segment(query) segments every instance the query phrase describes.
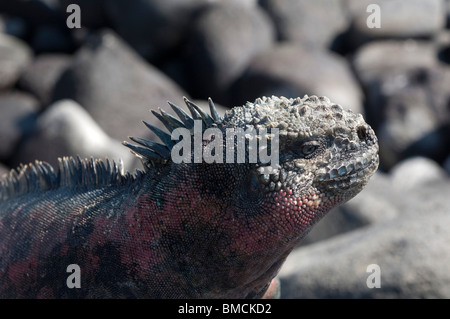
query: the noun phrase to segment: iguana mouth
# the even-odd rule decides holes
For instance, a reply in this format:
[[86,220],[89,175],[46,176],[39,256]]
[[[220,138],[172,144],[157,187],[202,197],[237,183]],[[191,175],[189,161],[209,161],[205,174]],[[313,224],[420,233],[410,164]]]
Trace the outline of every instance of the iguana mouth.
[[349,180],[350,182],[355,181],[357,177],[364,175],[372,171],[372,173],[378,168],[379,158],[377,154],[371,154],[371,156],[375,156],[370,160],[365,157],[355,161],[347,165],[343,165],[338,168],[334,168],[327,172],[323,174],[318,174],[318,180],[322,182],[333,181],[344,181]]
[[378,168],[379,158],[377,154],[372,154],[373,159],[369,161],[358,162],[350,164],[346,167],[351,169],[344,173],[344,170],[339,171],[339,169],[333,169],[328,173],[319,176],[318,178],[320,185],[319,187],[324,190],[328,188],[328,192],[332,192],[339,194],[351,192],[352,193],[356,193],[363,189],[367,182],[362,176],[372,176]]

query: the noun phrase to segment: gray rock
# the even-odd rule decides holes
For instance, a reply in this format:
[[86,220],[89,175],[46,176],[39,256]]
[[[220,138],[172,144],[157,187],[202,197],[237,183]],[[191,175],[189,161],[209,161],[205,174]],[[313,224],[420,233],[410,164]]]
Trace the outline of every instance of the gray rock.
[[257,6],[259,0],[209,0],[210,3],[215,2],[220,3],[224,3],[229,4],[238,5],[249,8],[253,8]]
[[306,46],[326,47],[330,47],[338,35],[342,33],[347,29],[349,24],[343,9],[343,6],[340,0],[322,0],[318,1],[300,0],[263,0],[259,2],[267,11],[274,21],[278,32],[279,39],[283,41],[297,42]]
[[442,167],[432,160],[422,157],[416,157],[403,161],[398,165],[393,168],[390,174],[391,184],[394,189],[398,192],[409,192],[417,189],[429,187],[426,185],[431,185],[440,181],[449,182],[448,177],[442,168]]
[[395,218],[401,213],[398,208],[390,204],[399,196],[399,192],[394,188],[392,186],[392,181],[389,175],[378,171],[370,180],[366,187],[358,195],[342,206],[339,207],[354,219],[361,220],[360,225],[364,226]]
[[121,158],[127,171],[139,166],[133,155],[120,142],[109,137],[79,104],[70,100],[62,100],[53,104],[41,114],[37,120],[36,126],[33,134],[24,140],[13,159],[13,164],[16,166],[22,163],[34,162],[36,160],[43,160],[58,168],[57,158],[65,156],[79,156],[82,158],[106,158],[118,162]]
[[53,97],[53,89],[55,84],[59,79],[62,73],[69,65],[71,61],[71,56],[64,54],[43,54],[36,57],[31,64],[25,68],[19,80],[19,84],[20,88],[31,93],[37,97],[43,105],[48,105]]
[[355,55],[352,62],[357,75],[365,86],[369,86],[374,81],[379,81],[381,77],[391,74],[396,74],[405,72],[411,70],[435,67],[437,63],[435,47],[430,42],[411,40],[396,41],[390,40],[383,41],[373,41],[359,48]]
[[[345,0],[352,20],[351,36],[350,39],[356,47],[359,44],[373,39],[386,38],[403,38],[431,36],[445,26],[446,18],[444,0],[380,0],[376,2],[369,0]],[[371,15],[373,11],[367,12],[369,4],[376,4],[380,7],[380,20],[381,24],[379,28],[368,26],[367,21],[371,19]]]
[[118,0],[109,0],[104,2],[106,16],[118,34],[128,42],[139,54],[152,61],[163,58],[166,53],[178,46],[185,35],[190,23],[192,13],[201,5],[207,2],[207,0],[130,0],[126,1]]
[[384,118],[377,129],[380,142],[380,155],[386,167],[391,167],[400,160],[407,157],[417,155],[427,156],[439,161],[443,160],[450,151],[450,126],[450,113],[448,109],[448,102],[450,98],[450,89],[442,87],[450,80],[450,68],[439,67],[431,70],[422,70],[419,74],[419,83],[417,83],[417,73],[409,73],[386,79],[386,83],[399,77],[405,80],[405,86],[397,89],[384,96],[385,103]]
[[[435,165],[424,159],[415,159],[403,163],[392,178],[393,188],[399,195],[389,203],[400,211],[397,217],[383,220],[365,227],[307,246],[299,248],[290,255],[280,272],[282,298],[450,298],[450,253],[448,249],[450,220],[448,212],[450,208],[450,179]],[[377,264],[381,270],[381,288],[368,288],[366,283],[371,272],[367,271],[368,265]],[[405,189],[405,184],[412,173],[414,188],[410,185]],[[431,176],[426,175],[427,168],[432,170]]]
[[31,51],[26,43],[18,38],[0,33],[0,91],[10,88],[16,83],[22,71],[31,60]]
[[346,60],[336,54],[327,51],[317,50],[310,50],[295,44],[280,44],[274,48],[259,54],[252,59],[242,78],[238,80],[233,89],[235,93],[234,104],[238,105],[247,101],[251,101],[260,96],[270,96],[274,95],[290,97],[301,97],[305,94],[312,95],[325,95],[335,102],[358,113],[363,113],[362,104],[362,92],[352,73]]
[[37,118],[39,107],[38,101],[31,95],[16,91],[18,92],[11,92],[0,95],[0,159],[5,160],[10,158],[17,147],[22,138],[31,132],[36,118]]
[[148,111],[160,107],[167,111],[171,110],[167,103],[167,99],[182,106],[182,96],[187,94],[164,74],[143,60],[115,35],[107,30],[94,35],[74,56],[71,64],[58,81],[54,90],[54,101],[67,98],[75,100],[84,107],[108,135],[122,141],[126,140],[128,136],[154,136],[142,123],[143,119],[162,127]]
[[[407,219],[399,218],[386,224],[382,224],[343,235],[318,244],[305,247],[291,254],[280,273],[282,298],[450,298],[449,286],[450,281],[448,264],[450,260],[446,244],[450,239],[447,229],[450,225],[450,217],[447,212],[430,212],[424,211],[413,218]],[[369,274],[366,267],[375,263],[381,267],[381,288],[369,289],[366,284]]]
[[364,226],[366,225],[366,221],[359,218],[358,213],[352,212],[354,211],[349,212],[345,207],[341,206],[341,207],[332,209],[319,223],[318,222],[300,243],[299,243],[298,247],[306,246],[309,245],[349,232]]
[[450,79],[450,68],[436,59],[436,51],[434,45],[421,42],[409,41],[399,43],[389,42],[375,42],[362,47],[357,53],[353,62],[355,70],[365,89],[367,100],[366,107],[367,115],[379,136],[381,162],[384,169],[388,169],[404,158],[417,155],[427,156],[442,162],[450,151],[450,138],[449,132],[450,114],[447,103],[450,99],[450,89],[447,84]]
[[202,11],[194,23],[193,28],[185,49],[184,61],[186,73],[189,77],[189,91],[197,97],[204,98],[211,96],[220,102],[228,102],[225,97],[225,93],[229,90],[230,86],[242,73],[253,56],[269,48],[275,39],[275,33],[272,23],[264,11],[258,7],[250,8],[240,5],[228,4],[224,2],[217,5],[212,5]]
[[[420,86],[414,86],[396,91],[393,95],[388,97],[385,106],[384,119],[377,129],[380,146],[380,156],[386,168],[390,168],[402,159],[403,155],[410,146],[432,132],[437,129],[439,123],[432,109],[428,106],[429,98],[426,91]],[[434,147],[439,147],[439,136],[435,135],[429,141],[421,143],[427,148]],[[434,139],[436,142],[430,144]]]

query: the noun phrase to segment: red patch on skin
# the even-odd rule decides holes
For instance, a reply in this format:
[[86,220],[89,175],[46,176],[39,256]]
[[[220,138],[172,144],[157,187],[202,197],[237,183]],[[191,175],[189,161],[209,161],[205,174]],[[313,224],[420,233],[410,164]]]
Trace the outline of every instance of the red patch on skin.
[[[290,189],[277,192],[271,194],[271,199],[260,205],[261,213],[257,215],[237,220],[233,219],[224,221],[222,229],[230,229],[230,234],[233,239],[231,244],[230,251],[242,255],[246,262],[246,267],[240,271],[230,269],[230,277],[235,278],[241,277],[247,281],[251,280],[256,290],[261,289],[277,274],[279,267],[290,252],[300,240],[312,227],[315,222],[321,218],[323,214],[328,208],[322,206],[330,206],[329,202],[317,202],[317,196],[313,193],[301,197],[295,196]],[[305,205],[312,200],[316,205]],[[232,215],[234,211],[229,211],[226,215]]]
[[157,208],[155,203],[144,196],[137,199],[137,205],[134,207],[125,211],[124,221],[125,225],[124,233],[127,237],[120,248],[121,254],[121,260],[123,264],[127,264],[135,270],[135,274],[142,279],[148,277],[149,268],[160,263],[162,259],[158,252],[158,244],[159,234],[156,229],[158,226],[157,214],[155,213]]
[[186,177],[186,181],[178,181],[175,187],[172,188],[166,193],[164,210],[171,218],[171,225],[175,227],[183,223],[188,222],[194,223],[197,221],[201,221],[213,225],[217,225],[220,221],[219,217],[224,216],[217,211],[223,204],[223,200],[214,197],[207,193],[203,194],[195,187],[196,181],[200,178],[195,172]]
[[[120,252],[120,262],[128,267],[137,276],[141,278],[148,277],[149,268],[160,263],[162,259],[159,250],[157,249],[159,236],[158,228],[160,216],[156,213],[157,209],[155,202],[150,199],[147,194],[136,199],[132,207],[123,205],[119,210],[122,214],[109,217],[103,216],[99,216],[93,221],[94,229],[87,240],[88,245],[92,247],[101,246],[111,243],[116,245]],[[94,269],[98,267],[99,262],[98,257],[92,255],[89,259]]]

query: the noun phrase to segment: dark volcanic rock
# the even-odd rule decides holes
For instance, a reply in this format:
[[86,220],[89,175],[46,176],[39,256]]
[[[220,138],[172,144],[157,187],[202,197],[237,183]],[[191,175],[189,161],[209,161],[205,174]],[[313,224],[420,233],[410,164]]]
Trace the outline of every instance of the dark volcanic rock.
[[195,21],[192,32],[185,49],[185,70],[189,77],[189,90],[195,97],[206,98],[210,96],[223,103],[228,102],[224,95],[232,84],[242,73],[252,57],[270,47],[275,39],[275,32],[270,20],[259,7],[251,8],[234,4],[224,4],[212,5],[201,12]]
[[13,86],[18,79],[22,71],[31,60],[31,52],[27,44],[21,40],[15,37],[0,33],[0,91],[7,89]]
[[33,49],[36,53],[47,52],[69,52],[74,49],[74,42],[71,36],[70,30],[64,26],[43,25],[36,27],[33,31],[33,37],[30,43]]
[[242,78],[238,80],[234,88],[235,95],[234,104],[239,105],[248,101],[252,101],[259,96],[272,96],[301,97],[306,94],[311,95],[325,95],[335,102],[358,113],[362,113],[362,93],[352,73],[346,60],[336,54],[320,50],[310,50],[296,44],[281,44],[273,49],[255,56],[250,63]]
[[206,2],[206,0],[129,0],[125,1],[119,0],[104,0],[105,14],[118,34],[123,38],[140,54],[148,59],[153,60],[163,58],[166,53],[179,45],[187,30],[193,12],[201,4]]
[[[119,140],[125,140],[129,136],[144,136],[149,135],[149,130],[142,124],[142,120],[154,121],[154,117],[149,113],[149,109],[155,109],[159,107],[168,110],[167,99],[182,106],[182,96],[187,94],[160,71],[148,64],[137,55],[115,35],[110,32],[104,31],[93,36],[75,55],[71,64],[58,81],[54,90],[54,101],[67,98],[75,100],[87,110],[107,134]],[[160,125],[158,120],[155,124]]]
[[401,73],[410,70],[416,70],[436,66],[437,62],[435,49],[433,45],[424,41],[407,40],[403,41],[385,40],[387,41],[374,41],[363,46],[357,51],[353,59],[354,68],[358,77],[365,86],[370,85],[370,82],[379,80],[383,76],[396,73]]
[[64,18],[59,14],[58,10],[58,6],[56,1],[46,0],[33,0],[31,1],[0,1],[0,12],[4,13],[4,14],[13,16],[18,17],[24,20],[28,23],[35,25],[40,24],[56,24],[64,22]]
[[25,38],[28,31],[27,26],[24,20],[20,18],[19,17],[2,15],[0,13],[0,33],[5,33],[5,34],[19,38]]
[[[354,68],[364,87],[368,98],[367,103],[367,114],[377,133],[380,141],[380,152],[383,168],[388,169],[405,157],[416,155],[428,156],[438,161],[442,162],[450,151],[448,146],[450,142],[449,132],[450,114],[449,104],[450,100],[450,89],[448,85],[450,78],[450,69],[447,65],[437,62],[435,49],[432,45],[421,42],[410,41],[400,42],[389,41],[385,42],[375,42],[362,47],[357,53],[354,60]],[[390,55],[390,59],[385,58]]]
[[450,113],[447,104],[450,99],[450,89],[445,92],[433,92],[432,88],[438,89],[433,82],[444,80],[446,84],[450,79],[450,69],[437,68],[433,70],[427,70],[418,76],[424,77],[427,83],[415,83],[418,74],[403,74],[385,80],[390,81],[405,81],[405,85],[390,94],[384,95],[384,102],[383,119],[377,129],[380,145],[380,154],[385,168],[390,168],[403,158],[415,155],[423,155],[442,162],[450,151],[450,130],[448,126],[450,122]]
[[[367,114],[370,118],[372,123],[377,126],[384,117],[382,107],[385,103],[384,96],[395,93],[398,89],[405,86],[407,78],[399,76],[410,72],[420,72],[420,70],[431,68],[437,66],[437,61],[434,48],[431,44],[421,41],[408,40],[406,41],[397,41],[389,40],[387,41],[375,41],[361,47],[356,53],[353,59],[353,66],[357,76],[361,82],[366,91],[367,97]],[[396,78],[396,80],[386,81],[387,77]]]
[[36,57],[31,64],[25,68],[19,81],[19,84],[22,89],[29,92],[38,97],[43,105],[47,105],[52,100],[54,86],[63,72],[69,65],[71,61],[71,56],[64,54],[43,54]]
[[38,101],[32,96],[28,94],[19,92],[11,92],[0,95],[0,159],[3,160],[10,158],[17,148],[19,143],[23,137],[30,133],[35,122],[39,107]]
[[[444,27],[446,22],[445,4],[445,0],[380,0],[375,2],[371,0],[345,0],[352,20],[352,27],[350,31],[351,36],[349,37],[354,47],[370,40],[384,38],[392,38],[429,37]],[[368,19],[371,20],[370,16],[373,11],[367,13],[368,5],[375,4],[379,6],[380,18],[380,27],[370,27],[367,23]]]
[[336,37],[348,28],[348,20],[344,12],[342,4],[340,0],[321,0],[317,1],[303,0],[261,0],[260,3],[273,19],[275,23],[279,39],[283,41],[297,42],[307,46],[321,47],[325,48],[331,46]]

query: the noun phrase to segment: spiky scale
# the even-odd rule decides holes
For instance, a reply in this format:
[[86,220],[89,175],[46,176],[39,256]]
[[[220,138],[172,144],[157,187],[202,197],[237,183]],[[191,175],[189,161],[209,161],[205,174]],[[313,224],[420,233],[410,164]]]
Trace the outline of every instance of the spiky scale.
[[144,124],[160,138],[163,143],[167,146],[171,148],[175,143],[172,140],[170,135],[156,127],[152,125],[145,121],[143,121]]
[[152,110],[153,115],[158,118],[161,122],[170,132],[177,128],[182,127],[184,127],[184,124],[180,121],[171,115],[160,109],[159,108],[160,113],[155,112],[157,111]]
[[146,147],[142,147],[137,145],[131,144],[127,142],[124,142],[124,145],[129,148],[134,152],[139,155],[143,156],[145,158],[160,160],[165,159],[161,155],[150,149]]
[[201,108],[197,105],[194,103],[190,101],[185,97],[184,98],[185,103],[191,112],[194,118],[194,113],[199,114],[204,124],[208,127],[210,127],[213,123],[214,122],[211,116],[207,113]]
[[174,104],[170,102],[167,102],[176,113],[187,129],[193,129],[194,125],[193,118],[189,116],[186,112],[179,107]]
[[222,122],[223,119],[222,118],[217,111],[217,110],[213,101],[211,98],[208,98],[208,101],[211,115],[213,119],[216,123],[218,123]]
[[195,120],[203,120],[202,117],[195,107],[192,105],[196,105],[191,102],[185,97],[183,97],[183,100],[188,108],[191,114],[192,119]]
[[130,137],[130,139],[139,144],[148,148],[153,151],[157,153],[162,157],[166,158],[170,157],[171,152],[170,151],[167,147],[158,143],[146,139],[135,137]]

